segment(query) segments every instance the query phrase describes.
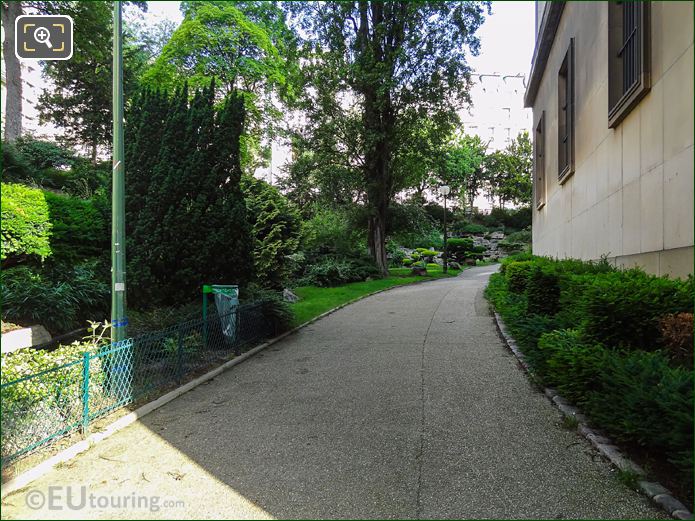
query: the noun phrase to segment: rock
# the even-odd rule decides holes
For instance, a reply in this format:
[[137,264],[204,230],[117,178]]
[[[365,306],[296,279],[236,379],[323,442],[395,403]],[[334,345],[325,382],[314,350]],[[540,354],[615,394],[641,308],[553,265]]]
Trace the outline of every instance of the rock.
[[45,343],[51,340],[51,336],[45,328],[41,325],[32,326],[12,331],[2,334],[1,343],[1,353],[4,354],[12,352],[19,349]]
[[423,276],[427,275],[427,269],[424,267],[420,266],[416,266],[411,268],[411,274],[419,276]]
[[448,268],[460,270],[461,269],[461,265],[457,262],[453,261],[451,261],[447,263]]
[[499,240],[504,239],[505,235],[503,232],[497,231],[495,232],[493,232],[490,236],[491,239],[495,240],[495,239]]
[[469,266],[475,266],[476,264],[476,259],[474,258],[469,258],[465,259],[465,264]]
[[299,301],[300,299],[296,294],[286,287],[283,291],[283,297],[285,301],[291,302],[293,303]]

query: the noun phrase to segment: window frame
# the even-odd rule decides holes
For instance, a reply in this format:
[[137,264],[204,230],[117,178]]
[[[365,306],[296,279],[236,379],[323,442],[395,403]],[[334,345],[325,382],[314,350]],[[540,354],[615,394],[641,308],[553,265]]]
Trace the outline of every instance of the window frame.
[[[565,55],[558,70],[558,129],[557,133],[558,145],[558,179],[561,185],[575,172],[574,150],[575,146],[574,140],[575,128],[575,75],[574,38],[571,38]],[[561,129],[565,129],[564,136]]]
[[628,3],[636,8],[636,27],[633,35],[637,41],[634,48],[639,57],[632,64],[639,67],[636,80],[626,91],[623,86],[624,76],[624,58],[620,55],[627,44],[623,29],[623,6],[628,2],[608,2],[608,128],[614,128],[619,125],[650,90],[651,86],[650,64],[651,60],[651,2],[639,1]]
[[538,123],[535,128],[534,135],[534,197],[536,206],[536,210],[540,210],[546,203],[545,149],[546,151],[545,140],[545,111],[542,111]]

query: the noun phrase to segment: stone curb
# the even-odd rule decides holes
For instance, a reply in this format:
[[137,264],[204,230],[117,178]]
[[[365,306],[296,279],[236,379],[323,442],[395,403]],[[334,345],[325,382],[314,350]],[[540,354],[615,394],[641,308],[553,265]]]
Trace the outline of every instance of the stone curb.
[[4,498],[13,492],[25,487],[51,470],[57,465],[68,461],[143,417],[196,387],[216,377],[232,367],[241,363],[270,346],[321,319],[349,305],[371,296],[394,289],[439,280],[446,280],[446,277],[415,281],[410,283],[397,285],[382,289],[358,297],[329,310],[299,325],[288,331],[265,342],[191,381],[169,392],[111,423],[102,430],[89,436],[2,484],[0,494],[0,498]]
[[[544,388],[544,393],[557,407],[565,417],[573,417],[578,421],[577,431],[590,442],[592,446],[614,466],[623,471],[633,472],[644,478],[647,474],[642,468],[623,454],[617,446],[613,444],[611,440],[588,426],[587,418],[575,407],[570,404],[552,388]],[[675,498],[670,491],[657,482],[651,482],[644,479],[638,482],[640,491],[675,519],[688,520],[693,519],[693,515],[686,506]],[[529,374],[533,374],[527,363],[523,354],[509,333],[500,315],[493,310],[496,325],[505,343],[513,353],[525,371]]]

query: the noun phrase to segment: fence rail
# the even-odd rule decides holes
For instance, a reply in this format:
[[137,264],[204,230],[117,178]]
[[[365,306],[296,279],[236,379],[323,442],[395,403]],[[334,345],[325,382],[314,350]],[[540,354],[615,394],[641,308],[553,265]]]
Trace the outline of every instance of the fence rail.
[[185,321],[162,330],[137,336],[112,344],[105,344],[66,363],[6,382],[0,384],[0,398],[2,413],[2,466],[80,428],[86,431],[93,421],[121,407],[155,396],[163,391],[228,360],[231,355],[239,354],[261,340],[274,334],[274,323],[263,315],[263,302],[236,306],[230,313]]

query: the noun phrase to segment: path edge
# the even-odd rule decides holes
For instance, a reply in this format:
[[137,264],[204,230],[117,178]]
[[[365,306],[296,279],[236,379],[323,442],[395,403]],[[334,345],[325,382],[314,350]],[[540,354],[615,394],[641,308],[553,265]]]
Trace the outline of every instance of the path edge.
[[374,291],[351,300],[333,308],[263,343],[181,386],[138,408],[134,411],[116,420],[100,431],[93,434],[54,455],[2,484],[0,494],[1,499],[27,486],[50,471],[58,465],[66,462],[85,452],[95,445],[137,421],[141,418],[172,401],[180,396],[204,383],[213,379],[222,373],[243,362],[272,345],[323,318],[345,307],[377,294],[399,288],[458,277],[460,275],[419,280],[404,284],[400,284]]
[[[545,395],[560,411],[566,417],[572,417],[577,420],[577,432],[591,443],[595,449],[615,467],[620,470],[634,472],[642,477],[646,477],[646,472],[640,466],[623,454],[619,448],[608,437],[589,427],[587,417],[577,408],[573,406],[566,400],[553,388],[544,387],[543,391]],[[648,481],[641,479],[638,483],[639,491],[675,519],[688,520],[693,519],[693,515],[684,504],[674,497],[672,493],[658,482]],[[532,375],[533,373],[526,360],[525,356],[509,333],[503,320],[491,305],[497,329],[505,344],[517,359],[520,365],[527,374]]]

